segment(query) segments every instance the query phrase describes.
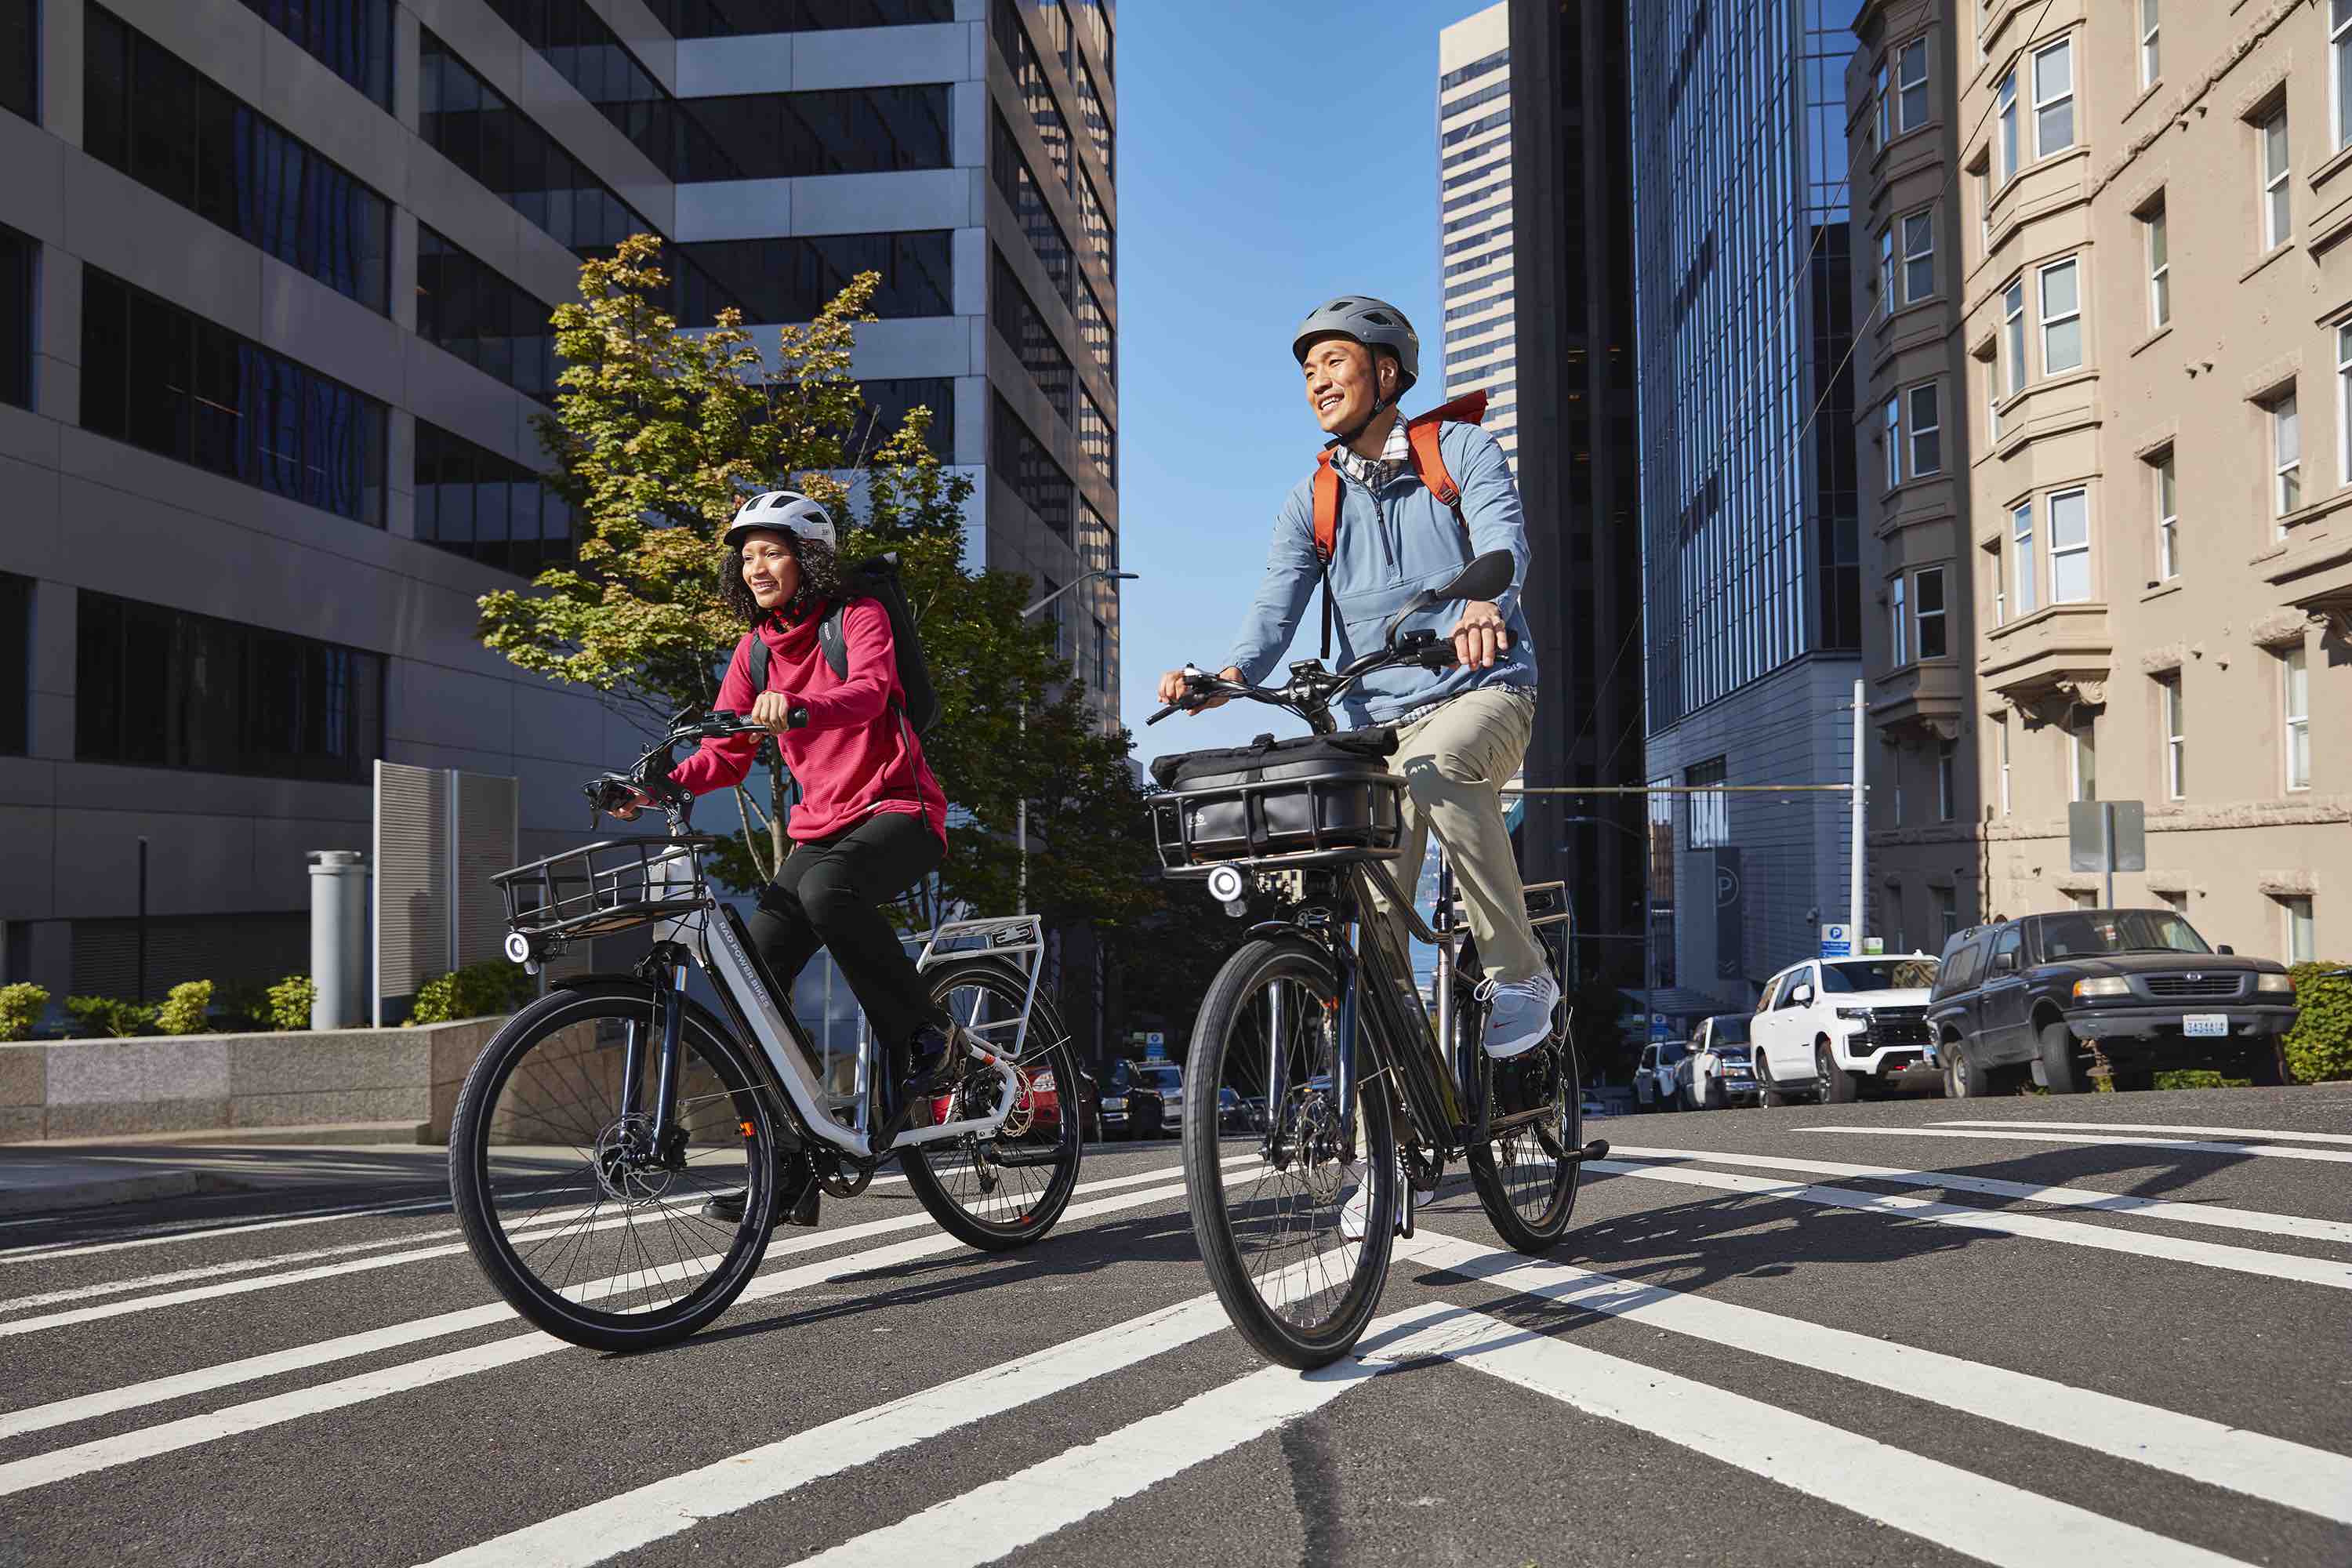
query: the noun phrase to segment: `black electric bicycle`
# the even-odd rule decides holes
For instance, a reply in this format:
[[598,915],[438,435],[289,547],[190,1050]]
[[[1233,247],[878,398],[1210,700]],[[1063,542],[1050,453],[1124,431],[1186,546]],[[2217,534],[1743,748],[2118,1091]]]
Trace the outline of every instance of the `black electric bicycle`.
[[[595,842],[498,875],[508,906],[507,956],[535,970],[573,944],[652,924],[651,951],[631,972],[561,980],[498,1031],[475,1063],[457,1099],[448,1152],[454,1205],[473,1257],[503,1296],[537,1327],[584,1347],[626,1352],[677,1341],[709,1322],[748,1286],[767,1248],[779,1199],[779,1157],[803,1151],[824,1192],[852,1197],[894,1160],[924,1207],[951,1236],[985,1251],[1021,1247],[1047,1234],[1066,1208],[1079,1173],[1085,1089],[1068,1036],[1037,983],[1045,947],[1037,917],[983,919],[938,926],[917,963],[963,1052],[961,1078],[926,1108],[895,1104],[898,1073],[876,1041],[846,1058],[820,1051],[751,942],[740,916],[708,885],[701,855],[719,839],[688,832],[689,799],[667,781],[677,746],[706,737],[764,731],[730,713],[687,714],[625,775],[604,774],[584,786],[598,813],[649,798],[664,810],[667,834]],[[688,964],[704,967],[724,1018],[687,993]],[[707,1200],[733,1189],[746,1193],[739,1222],[705,1215]]]
[[[1511,1247],[1532,1255],[1550,1250],[1569,1231],[1583,1162],[1606,1155],[1606,1142],[1582,1144],[1576,1054],[1558,1019],[1546,1043],[1499,1064],[1482,1049],[1486,987],[1471,982],[1479,971],[1441,857],[1435,924],[1423,921],[1388,869],[1401,852],[1399,803],[1407,781],[1385,771],[1393,735],[1364,731],[1322,744],[1263,738],[1249,756],[1202,753],[1202,766],[1171,768],[1174,791],[1153,800],[1156,840],[1168,875],[1201,878],[1231,914],[1247,910],[1253,883],[1287,882],[1296,915],[1255,925],[1213,983],[1197,1018],[1185,1081],[1196,1105],[1233,1091],[1253,1131],[1234,1139],[1213,1115],[1188,1118],[1183,1151],[1191,1217],[1213,1284],[1234,1325],[1270,1360],[1306,1369],[1328,1363],[1351,1348],[1376,1310],[1396,1234],[1412,1235],[1415,1197],[1436,1193],[1449,1158],[1462,1157],[1487,1217]],[[1451,668],[1454,647],[1432,630],[1401,631],[1409,617],[1450,601],[1493,599],[1509,584],[1512,558],[1498,551],[1472,561],[1453,582],[1420,594],[1387,624],[1383,647],[1329,672],[1316,659],[1293,664],[1282,688],[1245,686],[1187,669],[1185,696],[1149,721],[1219,697],[1254,700],[1299,715],[1318,738],[1338,735],[1331,705],[1372,671],[1402,665]],[[1433,1025],[1391,925],[1370,906],[1376,891],[1437,954]],[[1563,965],[1566,891],[1556,883],[1527,889],[1528,907],[1557,982]]]

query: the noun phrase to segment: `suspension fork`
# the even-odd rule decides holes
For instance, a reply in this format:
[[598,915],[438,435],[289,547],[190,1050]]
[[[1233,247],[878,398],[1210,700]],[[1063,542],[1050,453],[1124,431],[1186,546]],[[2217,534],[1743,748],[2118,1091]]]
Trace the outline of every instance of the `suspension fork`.
[[[659,942],[638,971],[653,986],[654,999],[650,1020],[659,1041],[654,1066],[653,1104],[649,1120],[657,1145],[675,1121],[679,1087],[679,1062],[688,954],[677,942]],[[625,1117],[638,1114],[645,1096],[644,1023],[634,1018],[626,1025],[621,1105]]]

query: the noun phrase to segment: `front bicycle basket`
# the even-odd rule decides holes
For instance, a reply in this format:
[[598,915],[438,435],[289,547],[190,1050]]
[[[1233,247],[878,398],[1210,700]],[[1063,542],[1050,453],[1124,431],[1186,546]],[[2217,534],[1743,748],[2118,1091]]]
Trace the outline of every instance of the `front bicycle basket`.
[[1394,858],[1399,852],[1404,779],[1387,771],[1386,761],[1397,745],[1392,731],[1380,729],[1329,736],[1309,736],[1279,742],[1265,734],[1248,747],[1161,757],[1153,764],[1154,777],[1171,792],[1151,801],[1156,842],[1163,868],[1173,870],[1241,858],[1324,857],[1338,858]]
[[507,899],[509,929],[540,942],[601,936],[695,911],[707,902],[699,851],[720,841],[709,836],[692,836],[621,838],[595,842],[499,873],[491,879]]

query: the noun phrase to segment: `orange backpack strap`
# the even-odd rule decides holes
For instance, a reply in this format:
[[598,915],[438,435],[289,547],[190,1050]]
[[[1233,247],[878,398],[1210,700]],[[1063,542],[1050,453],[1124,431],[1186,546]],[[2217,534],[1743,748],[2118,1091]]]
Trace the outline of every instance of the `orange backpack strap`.
[[1438,501],[1453,510],[1467,531],[1467,524],[1459,509],[1460,489],[1444,464],[1439,444],[1444,423],[1482,423],[1487,402],[1487,393],[1482,388],[1462,395],[1408,422],[1406,432],[1414,471]]

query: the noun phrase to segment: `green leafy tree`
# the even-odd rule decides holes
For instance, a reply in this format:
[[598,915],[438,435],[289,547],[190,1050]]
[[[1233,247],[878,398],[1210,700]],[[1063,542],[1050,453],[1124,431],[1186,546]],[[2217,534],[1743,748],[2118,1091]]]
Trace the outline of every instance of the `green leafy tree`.
[[[560,306],[552,319],[563,371],[556,416],[541,419],[557,491],[575,509],[577,562],[544,572],[529,591],[496,592],[481,600],[483,640],[523,668],[591,689],[649,728],[714,699],[723,659],[745,630],[719,600],[718,536],[743,497],[765,489],[795,488],[825,505],[844,525],[843,561],[894,550],[940,692],[942,714],[923,745],[956,811],[940,884],[902,911],[908,925],[928,921],[943,901],[993,912],[1013,909],[1019,873],[1013,826],[1024,794],[1033,802],[1032,906],[1049,916],[1115,923],[1150,903],[1139,881],[1127,735],[1095,731],[1052,649],[1050,628],[1020,616],[1033,591],[1024,576],[966,567],[962,516],[971,482],[943,468],[926,445],[930,413],[919,408],[877,441],[866,436],[851,351],[879,278],[861,273],[806,326],[785,327],[765,357],[731,308],[710,329],[687,330],[667,310],[656,240],[635,236],[610,259],[583,264],[579,301]],[[783,855],[790,779],[771,749],[735,798],[741,833],[713,867],[733,887],[769,880]]]

